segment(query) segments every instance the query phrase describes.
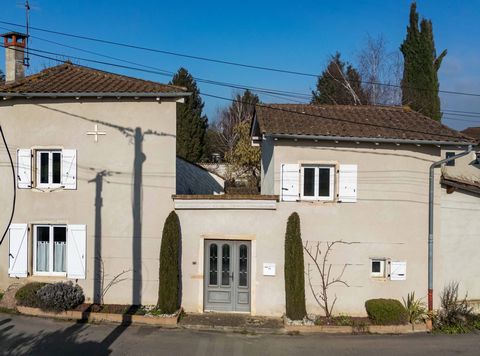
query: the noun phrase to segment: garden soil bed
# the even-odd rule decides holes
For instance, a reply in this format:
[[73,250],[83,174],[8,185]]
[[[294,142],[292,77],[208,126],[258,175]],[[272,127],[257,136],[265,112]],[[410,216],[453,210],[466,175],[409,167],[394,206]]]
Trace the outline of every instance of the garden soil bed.
[[[135,313],[140,313],[139,308],[125,305],[102,305],[82,304],[74,310],[70,310],[57,313],[44,311],[38,308],[33,308],[21,306],[17,306],[18,311],[22,314],[49,318],[75,320],[89,322],[111,322],[120,323],[124,325],[137,324],[145,324],[166,327],[176,327],[181,311],[171,316],[166,316],[140,315]],[[99,309],[101,312],[94,311]]]

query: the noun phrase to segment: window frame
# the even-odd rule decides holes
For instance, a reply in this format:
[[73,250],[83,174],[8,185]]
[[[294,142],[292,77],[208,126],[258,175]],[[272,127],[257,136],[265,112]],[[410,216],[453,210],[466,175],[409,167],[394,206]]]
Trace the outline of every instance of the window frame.
[[[40,188],[58,188],[62,186],[62,176],[63,156],[62,149],[57,149],[53,148],[51,149],[39,149],[35,150],[35,162],[36,176],[35,187]],[[41,183],[41,153],[48,153],[48,183]],[[60,153],[60,183],[53,183],[53,153]]]
[[[373,278],[382,279],[386,278],[386,270],[387,260],[384,258],[371,258],[370,261],[370,276]],[[380,272],[374,272],[373,269],[373,263],[375,262],[380,262]]]
[[[300,182],[300,196],[301,200],[314,201],[335,201],[336,173],[336,165],[332,164],[301,163],[300,166],[301,177]],[[329,196],[319,196],[319,169],[329,169]],[[304,196],[305,178],[305,168],[314,168],[314,196]]]
[[[445,159],[450,158],[456,155],[456,152],[450,151],[446,151],[445,155]],[[455,166],[455,160],[453,160],[448,162],[444,165],[451,167]]]
[[[38,276],[44,276],[67,277],[67,263],[65,263],[65,272],[54,272],[53,269],[54,264],[53,259],[54,251],[53,253],[54,245],[54,234],[53,232],[55,227],[60,227],[65,228],[65,242],[68,246],[68,226],[65,224],[33,224],[33,247],[32,245],[33,252],[33,275]],[[37,271],[37,227],[49,227],[49,271]],[[67,258],[67,245],[65,248],[65,261]]]

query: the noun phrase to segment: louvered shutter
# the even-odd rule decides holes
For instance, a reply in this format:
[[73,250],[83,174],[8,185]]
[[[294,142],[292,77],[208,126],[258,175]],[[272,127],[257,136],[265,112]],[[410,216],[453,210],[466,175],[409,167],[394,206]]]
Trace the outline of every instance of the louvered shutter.
[[280,193],[282,201],[297,201],[299,198],[299,164],[282,164],[280,176],[281,176],[281,186],[280,184],[281,191]]
[[17,187],[20,189],[28,189],[32,187],[32,164],[31,149],[17,149]]
[[357,202],[357,165],[340,165],[339,170],[339,187],[338,200],[341,202]]
[[86,271],[86,225],[68,225],[67,228],[67,277],[73,279],[85,279]]
[[9,230],[9,264],[8,273],[10,277],[27,277],[28,271],[28,247],[27,243],[28,241],[28,228],[27,224],[11,224]]
[[62,152],[62,184],[64,187],[64,189],[73,189],[73,190],[77,188],[77,175],[76,150],[72,149],[64,149]]

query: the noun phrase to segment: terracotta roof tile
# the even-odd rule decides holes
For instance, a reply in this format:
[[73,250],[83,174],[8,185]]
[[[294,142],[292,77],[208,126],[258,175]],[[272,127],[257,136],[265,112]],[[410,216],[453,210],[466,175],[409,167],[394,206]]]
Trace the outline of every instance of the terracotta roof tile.
[[480,140],[480,127],[470,127],[462,131],[462,133],[475,139]]
[[15,94],[33,93],[37,94],[48,93],[60,93],[64,94],[73,93],[121,93],[125,94],[132,93],[186,93],[186,88],[149,81],[111,73],[66,62],[67,63],[45,69],[38,73],[27,77],[17,82],[0,86],[0,95],[16,93]]
[[416,140],[442,142],[474,143],[475,140],[419,113],[407,108],[399,107],[365,106],[283,104],[261,104],[256,106],[256,116],[261,134],[282,135],[328,136],[342,138],[378,138],[384,140]]

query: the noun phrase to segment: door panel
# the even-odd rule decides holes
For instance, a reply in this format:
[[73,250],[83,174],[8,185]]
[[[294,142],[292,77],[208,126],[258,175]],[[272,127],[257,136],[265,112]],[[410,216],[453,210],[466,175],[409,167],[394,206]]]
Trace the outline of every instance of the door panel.
[[204,285],[204,310],[232,311],[239,311],[250,312],[250,297],[251,245],[250,241],[205,240]]

